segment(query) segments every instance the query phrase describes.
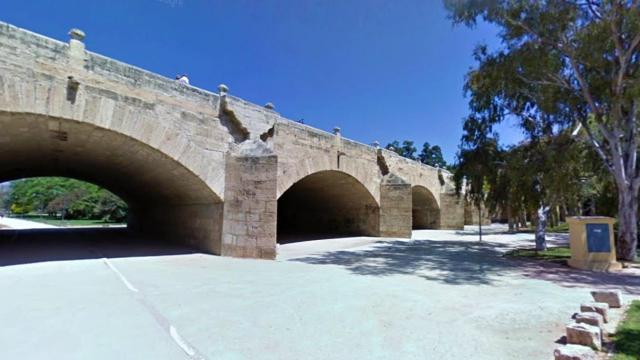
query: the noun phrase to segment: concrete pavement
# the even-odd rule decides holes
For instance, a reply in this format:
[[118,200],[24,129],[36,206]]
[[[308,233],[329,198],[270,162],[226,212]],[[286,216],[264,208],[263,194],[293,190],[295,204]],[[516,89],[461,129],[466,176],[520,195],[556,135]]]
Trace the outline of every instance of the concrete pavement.
[[[281,260],[271,261],[226,258],[196,253],[184,248],[158,246],[136,241],[83,241],[88,232],[82,233],[67,244],[61,238],[42,246],[51,247],[35,258],[21,253],[34,251],[33,244],[26,247],[18,241],[0,248],[0,253],[12,256],[11,264],[0,268],[0,316],[4,326],[0,330],[0,358],[41,359],[145,359],[463,359],[550,359],[555,343],[563,334],[564,325],[582,302],[590,299],[588,290],[603,281],[619,286],[614,279],[591,279],[587,273],[567,283],[543,273],[559,271],[500,257],[512,242],[532,243],[533,235],[487,235],[485,244],[478,244],[471,228],[468,232],[440,231],[414,231],[414,240],[354,238],[322,243],[294,244],[280,246]],[[624,278],[626,292],[640,296],[640,277]],[[70,250],[76,261],[59,253]],[[46,253],[58,253],[48,261]]]
[[52,228],[56,228],[56,226],[51,225],[37,222],[20,219],[7,217],[0,217],[0,228],[19,229],[39,229]]

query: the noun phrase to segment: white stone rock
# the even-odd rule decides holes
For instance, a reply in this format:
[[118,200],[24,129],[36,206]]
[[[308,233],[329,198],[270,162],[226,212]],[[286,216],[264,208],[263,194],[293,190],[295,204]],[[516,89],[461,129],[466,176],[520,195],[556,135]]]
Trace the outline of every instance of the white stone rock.
[[596,312],[580,312],[575,315],[575,321],[578,323],[583,323],[599,327],[601,328],[604,322],[602,315]]
[[612,308],[618,308],[622,306],[622,295],[620,290],[596,290],[591,292],[592,296],[596,302],[603,302],[608,304]]
[[554,360],[596,360],[596,353],[590,348],[585,346],[569,344],[570,345],[562,345],[554,350]]
[[607,323],[608,321],[608,314],[609,306],[607,303],[599,302],[587,302],[589,303],[585,303],[581,304],[580,309],[581,312],[595,312],[599,314],[603,317],[604,322]]
[[586,324],[582,323],[575,323],[568,324],[566,328],[567,344],[574,344],[587,346],[599,350],[601,349],[601,338],[602,340],[601,330],[599,327]]

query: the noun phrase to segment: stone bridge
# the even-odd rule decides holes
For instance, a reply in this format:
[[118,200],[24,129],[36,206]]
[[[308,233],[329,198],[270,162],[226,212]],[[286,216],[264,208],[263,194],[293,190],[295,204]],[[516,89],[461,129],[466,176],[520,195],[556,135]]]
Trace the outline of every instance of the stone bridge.
[[207,252],[228,256],[275,258],[276,243],[322,235],[358,235],[392,237],[410,237],[412,228],[461,228],[464,221],[464,206],[454,193],[449,173],[398,156],[392,152],[343,138],[338,129],[329,133],[285,119],[270,106],[259,106],[230,95],[227,88],[221,84],[218,93],[207,92],[85,50],[83,32],[71,31],[69,43],[54,40],[0,22],[0,182],[35,176],[64,176],[88,181],[107,188],[125,200],[130,208],[129,229],[142,234],[181,241]]

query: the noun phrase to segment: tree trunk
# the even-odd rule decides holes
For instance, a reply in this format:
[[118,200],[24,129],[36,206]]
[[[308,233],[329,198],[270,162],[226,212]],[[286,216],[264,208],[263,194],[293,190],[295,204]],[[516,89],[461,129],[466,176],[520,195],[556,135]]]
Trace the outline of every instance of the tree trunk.
[[563,202],[560,208],[560,221],[562,222],[566,222],[567,213],[568,211],[567,206],[565,202]]
[[478,213],[479,225],[478,223],[479,231],[479,241],[482,242],[482,207],[480,204],[477,208],[478,209]]
[[514,221],[512,212],[512,208],[509,206],[507,206],[507,210],[508,226],[508,231],[509,233],[513,233],[514,229]]
[[618,215],[619,225],[618,230],[617,253],[619,258],[628,261],[635,261],[636,257],[637,239],[637,223],[638,201],[638,194],[631,188],[626,187],[622,189],[618,189],[619,200],[618,207]]
[[549,208],[541,204],[539,210],[538,208],[537,217],[535,235],[536,251],[542,251],[546,250],[547,246],[546,241],[546,235],[547,213]]
[[551,209],[548,214],[548,225],[553,228],[557,226],[557,217],[556,212],[554,207],[552,212]]

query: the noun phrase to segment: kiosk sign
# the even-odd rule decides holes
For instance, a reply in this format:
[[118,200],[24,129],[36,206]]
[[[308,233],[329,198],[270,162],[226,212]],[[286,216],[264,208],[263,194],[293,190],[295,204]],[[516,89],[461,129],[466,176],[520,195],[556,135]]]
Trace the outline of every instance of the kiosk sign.
[[569,225],[571,257],[568,261],[569,265],[574,268],[598,271],[613,271],[622,269],[621,264],[616,261],[616,254],[613,236],[613,225],[616,219],[607,217],[597,216],[584,217],[583,216],[566,218]]
[[586,226],[586,232],[587,244],[588,252],[592,253],[597,252],[603,252],[607,253],[611,251],[610,242],[609,224],[601,224],[588,223]]

